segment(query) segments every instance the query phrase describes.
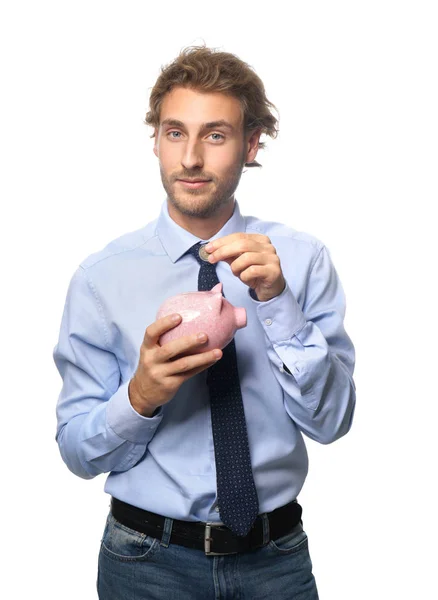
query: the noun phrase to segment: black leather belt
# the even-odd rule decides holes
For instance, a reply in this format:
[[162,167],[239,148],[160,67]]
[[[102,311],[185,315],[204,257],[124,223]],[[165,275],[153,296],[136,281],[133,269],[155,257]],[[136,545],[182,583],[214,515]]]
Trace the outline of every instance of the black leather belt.
[[[289,533],[297,524],[301,522],[302,506],[295,500],[267,514],[269,529],[267,539],[264,543],[263,526],[263,516],[259,515],[249,533],[243,537],[238,536],[225,526],[210,522],[192,522],[173,519],[170,542],[191,548],[204,550],[206,555],[218,555],[245,552],[262,546],[270,540],[275,540]],[[162,539],[164,529],[165,517],[136,507],[112,497],[111,502],[111,512],[114,518],[127,527],[152,537]]]

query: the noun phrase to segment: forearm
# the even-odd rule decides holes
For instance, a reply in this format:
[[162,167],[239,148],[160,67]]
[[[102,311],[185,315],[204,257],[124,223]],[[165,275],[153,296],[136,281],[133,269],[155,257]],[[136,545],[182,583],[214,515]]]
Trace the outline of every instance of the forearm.
[[70,470],[80,477],[87,479],[94,477],[100,473],[114,471],[125,471],[131,468],[143,457],[161,419],[161,415],[148,418],[137,413],[130,403],[128,392],[128,383],[124,383],[112,398],[95,406],[88,412],[75,415],[59,427],[56,437],[62,458]]
[[[268,350],[269,357],[279,367],[273,370],[284,391],[284,405],[288,414],[305,434],[312,439],[324,444],[332,443],[344,435],[350,430],[354,414],[356,395],[355,385],[352,376],[352,368],[348,366],[330,351],[322,335],[313,324],[307,324],[307,329],[316,328],[307,338],[307,342],[314,342],[319,345],[303,346],[298,338],[281,345],[276,345]],[[284,365],[288,366],[291,374],[286,373]]]
[[346,434],[351,427],[356,399],[356,393],[353,375],[355,360],[355,351],[352,343],[344,328],[343,321],[345,314],[345,295],[328,253],[324,246],[317,256],[310,274],[305,303],[303,307],[296,300],[288,284],[280,295],[267,302],[256,302],[256,308],[260,323],[265,333],[266,350],[273,366],[274,373],[284,391],[284,402],[286,411],[302,431],[312,439],[325,444],[332,442]]

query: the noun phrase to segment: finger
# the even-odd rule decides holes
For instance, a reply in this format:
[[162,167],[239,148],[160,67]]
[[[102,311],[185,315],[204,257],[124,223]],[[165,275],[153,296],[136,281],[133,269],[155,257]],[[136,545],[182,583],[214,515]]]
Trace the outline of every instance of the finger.
[[147,327],[145,333],[143,342],[146,348],[150,348],[154,347],[157,343],[159,338],[162,334],[178,325],[181,321],[181,316],[177,313],[173,313],[159,319],[158,319]]
[[264,265],[269,264],[273,261],[269,255],[256,252],[246,252],[237,258],[237,259],[230,261],[230,267],[234,275],[239,276],[242,271],[249,267],[253,265]]
[[228,261],[228,259],[238,257],[247,252],[258,253],[271,253],[274,251],[273,247],[263,243],[254,239],[242,239],[221,247],[209,254],[209,262],[213,264],[221,260]]
[[220,349],[214,349],[214,350],[182,357],[177,360],[167,363],[165,374],[167,376],[185,374],[183,375],[191,376],[203,370],[217,362],[222,357],[223,353]]
[[271,286],[278,277],[277,270],[271,265],[252,265],[240,273],[239,277],[242,282],[248,285],[252,284],[256,280],[263,281],[265,286]]
[[232,234],[215,239],[206,246],[207,252],[213,252],[219,248],[233,243],[239,240],[248,239],[257,241],[263,243],[270,243],[270,239],[266,235],[260,234],[249,234],[241,232],[236,233]]
[[215,360],[205,364],[198,367],[177,375],[175,377],[179,377],[182,382],[182,383],[187,380],[199,373],[200,373],[206,370],[212,366],[219,359],[215,359]]
[[195,334],[183,336],[177,339],[167,342],[157,350],[157,362],[166,362],[191,349],[204,344],[209,339],[205,332],[198,332]]

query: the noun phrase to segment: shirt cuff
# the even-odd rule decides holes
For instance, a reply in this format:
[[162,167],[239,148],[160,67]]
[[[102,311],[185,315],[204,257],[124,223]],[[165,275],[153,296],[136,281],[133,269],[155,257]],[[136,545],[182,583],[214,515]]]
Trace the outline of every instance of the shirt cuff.
[[139,414],[131,405],[128,392],[129,381],[120,386],[116,393],[110,399],[107,404],[106,414],[107,424],[119,437],[133,443],[148,443],[154,434],[163,417],[163,411],[161,407],[156,411],[152,417],[145,417]]
[[256,306],[257,314],[261,324],[267,336],[271,342],[278,342],[290,339],[306,325],[306,319],[286,280],[286,285],[281,294],[267,301],[263,302],[256,300],[256,295],[250,287],[249,296]]

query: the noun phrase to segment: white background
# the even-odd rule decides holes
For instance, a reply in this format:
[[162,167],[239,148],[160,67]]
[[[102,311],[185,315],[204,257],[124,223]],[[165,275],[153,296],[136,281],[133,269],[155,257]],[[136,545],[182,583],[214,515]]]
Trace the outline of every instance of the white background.
[[2,598],[96,599],[97,554],[110,499],[103,491],[106,474],[86,482],[71,474],[61,460],[55,440],[55,406],[62,382],[52,359],[68,284],[77,264],[118,236],[141,227],[157,216],[164,196],[149,128],[143,123],[150,91],[162,66],[172,61],[184,46],[203,44],[233,53],[250,64],[263,79],[268,97],[280,110],[280,135],[256,156],[263,169],[246,169],[236,194],[243,214],[277,220],[318,237],[329,248],[347,297],[346,328],[356,347],[357,408],[353,428],[347,436],[327,447],[306,439],[310,460],[310,473],[299,498],[321,600],[437,598],[437,450],[436,437],[437,369],[435,205],[437,201],[437,20],[433,2],[412,1],[248,2],[118,2],[97,0],[58,2],[3,2],[0,15],[1,75],[1,135],[2,411],[1,544],[3,555]]

